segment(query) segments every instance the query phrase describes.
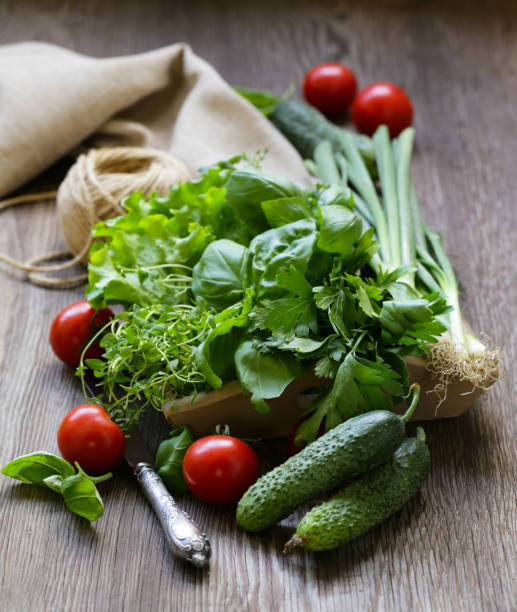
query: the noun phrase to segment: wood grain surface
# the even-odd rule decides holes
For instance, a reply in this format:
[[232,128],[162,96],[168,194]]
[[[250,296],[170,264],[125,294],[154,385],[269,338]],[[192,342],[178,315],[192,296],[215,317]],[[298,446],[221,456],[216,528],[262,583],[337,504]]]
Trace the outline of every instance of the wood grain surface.
[[[237,529],[232,508],[215,509],[186,497],[180,501],[212,537],[214,555],[206,573],[184,566],[170,556],[158,523],[126,469],[118,469],[115,478],[99,486],[106,505],[105,515],[92,526],[69,512],[55,494],[0,477],[0,609],[8,611],[107,611],[204,610],[208,611],[471,610],[498,611],[517,610],[517,431],[515,394],[517,382],[513,363],[517,356],[517,199],[517,6],[515,2],[336,2],[128,1],[84,0],[80,2],[5,0],[0,1],[0,44],[30,39],[53,42],[95,56],[135,53],[183,40],[215,66],[230,83],[283,91],[292,80],[299,82],[307,68],[324,60],[344,61],[355,69],[361,84],[381,79],[397,81],[411,94],[416,111],[417,147],[413,169],[427,222],[442,233],[465,289],[465,314],[477,331],[486,333],[506,351],[507,376],[461,418],[426,424],[433,465],[432,473],[419,496],[393,518],[347,546],[326,554],[281,555],[281,547],[302,514],[302,510],[268,533],[249,536]],[[55,433],[63,414],[82,399],[76,380],[51,354],[47,339],[50,322],[59,309],[82,296],[82,290],[53,291],[32,287],[19,272],[0,268],[0,466],[19,454],[39,449],[57,452]],[[2,212],[0,231],[0,251],[22,259],[63,246],[51,203]],[[149,442],[154,448],[167,429],[162,416],[150,415],[145,426]]]

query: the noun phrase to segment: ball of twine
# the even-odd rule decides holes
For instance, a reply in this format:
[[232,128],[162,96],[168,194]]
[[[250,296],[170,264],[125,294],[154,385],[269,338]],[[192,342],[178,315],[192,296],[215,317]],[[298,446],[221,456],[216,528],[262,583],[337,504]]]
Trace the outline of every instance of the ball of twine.
[[[32,194],[11,199],[0,203],[0,209],[17,204],[56,197],[58,214],[64,239],[70,252],[59,252],[32,258],[26,262],[19,262],[5,255],[0,255],[0,260],[29,273],[29,278],[33,283],[50,287],[69,286],[86,280],[86,274],[67,279],[47,277],[42,275],[67,269],[80,262],[87,263],[89,250],[92,240],[92,229],[96,222],[125,214],[126,210],[121,206],[121,200],[130,193],[137,191],[148,197],[153,191],[163,196],[168,193],[172,185],[189,180],[192,176],[183,162],[170,154],[156,149],[137,147],[111,147],[91,150],[79,156],[75,164],[71,167],[56,193]],[[43,266],[42,263],[69,257],[70,253],[75,256],[64,263]]]

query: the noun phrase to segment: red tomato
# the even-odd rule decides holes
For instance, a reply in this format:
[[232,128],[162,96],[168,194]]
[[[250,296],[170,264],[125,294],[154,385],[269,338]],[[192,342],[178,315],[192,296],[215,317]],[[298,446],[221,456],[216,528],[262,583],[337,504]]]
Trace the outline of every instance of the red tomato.
[[63,420],[58,430],[57,439],[59,448],[63,457],[73,465],[76,460],[83,470],[90,475],[100,474],[108,471],[122,460],[125,449],[125,438],[123,432],[111,419],[103,407],[96,404],[81,404],[69,412]]
[[371,136],[380,125],[386,124],[392,138],[396,137],[402,130],[411,125],[413,117],[413,108],[410,99],[400,87],[390,82],[376,82],[368,86],[359,92],[353,102],[351,112],[352,119],[358,131]]
[[203,501],[210,504],[227,504],[237,502],[248,488],[257,480],[259,473],[259,463],[256,455],[249,445],[234,437],[222,435],[210,435],[196,441],[188,448],[183,461],[183,472],[186,483],[194,495]]
[[[69,365],[78,366],[83,348],[98,330],[114,317],[113,312],[108,308],[97,311],[85,300],[81,300],[66,307],[56,316],[51,326],[49,339],[52,348],[57,357]],[[93,344],[85,354],[85,359],[102,357],[103,350],[98,344]]]
[[355,75],[350,69],[343,65],[338,63],[326,63],[314,67],[308,71],[305,77],[303,86],[304,96],[307,102],[325,114],[330,116],[344,113],[351,104],[356,92],[357,86],[357,81]]

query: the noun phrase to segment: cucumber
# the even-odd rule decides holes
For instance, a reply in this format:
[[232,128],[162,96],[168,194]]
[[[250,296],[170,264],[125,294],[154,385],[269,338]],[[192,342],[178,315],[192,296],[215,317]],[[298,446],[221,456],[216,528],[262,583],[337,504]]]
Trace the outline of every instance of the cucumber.
[[411,415],[418,402],[418,388],[410,407],[404,416],[400,417],[388,411],[378,410],[365,413],[347,420],[307,446],[303,450],[260,478],[244,495],[238,504],[236,517],[239,525],[247,531],[259,531],[265,529],[287,516],[299,506],[319,494],[339,486],[388,460],[404,439],[404,423]]
[[[342,146],[338,134],[344,130],[329,121],[315,108],[300,100],[292,99],[279,102],[269,118],[299,152],[302,157],[312,159],[316,147],[322,140],[328,140],[336,151],[342,150]],[[375,157],[375,152],[373,141],[366,136],[352,133],[357,146],[364,158],[369,161],[373,161]]]
[[342,545],[362,534],[400,509],[420,488],[430,469],[430,455],[425,443],[425,436],[422,429],[418,428],[416,438],[407,439],[402,443],[388,463],[364,475],[306,514],[299,524],[296,533],[286,545],[283,552],[289,552],[299,546],[312,550],[328,550]]

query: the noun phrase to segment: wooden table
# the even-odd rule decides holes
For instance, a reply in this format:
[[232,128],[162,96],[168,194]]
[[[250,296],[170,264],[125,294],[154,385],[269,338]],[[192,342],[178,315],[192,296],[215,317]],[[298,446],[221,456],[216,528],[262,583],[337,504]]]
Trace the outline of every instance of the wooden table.
[[[135,53],[181,40],[189,42],[197,53],[209,60],[230,83],[283,91],[293,79],[299,82],[307,68],[324,60],[344,61],[355,69],[362,85],[384,78],[403,84],[414,100],[418,146],[413,167],[427,222],[442,233],[465,288],[465,313],[475,329],[486,333],[506,351],[507,376],[461,418],[425,425],[433,460],[433,471],[420,494],[392,519],[345,547],[326,554],[281,555],[281,546],[302,512],[297,513],[267,534],[248,536],[237,529],[232,509],[214,509],[186,497],[182,502],[211,535],[214,553],[209,572],[200,572],[178,563],[168,552],[160,527],[126,469],[120,467],[114,479],[101,485],[107,512],[92,526],[68,512],[55,494],[0,477],[0,609],[11,611],[68,610],[112,611],[189,610],[488,610],[517,610],[516,416],[515,407],[516,374],[512,366],[517,347],[516,216],[517,171],[517,6],[514,1],[469,3],[449,2],[307,2],[96,1],[73,2],[4,0],[0,5],[0,43],[32,39],[54,42],[96,56]],[[82,400],[77,381],[52,355],[47,340],[50,321],[59,309],[82,296],[82,290],[50,291],[29,285],[22,274],[3,267],[0,271],[0,465],[20,454],[38,449],[57,451],[56,428],[66,411]],[[37,205],[3,212],[0,234],[0,250],[22,259],[62,244],[51,205]],[[167,431],[158,414],[146,427],[154,445]]]

